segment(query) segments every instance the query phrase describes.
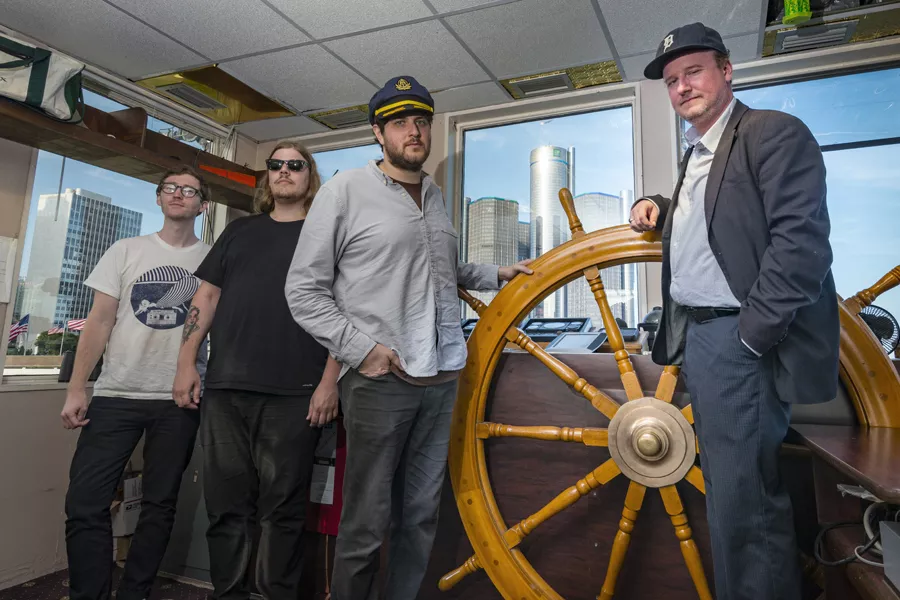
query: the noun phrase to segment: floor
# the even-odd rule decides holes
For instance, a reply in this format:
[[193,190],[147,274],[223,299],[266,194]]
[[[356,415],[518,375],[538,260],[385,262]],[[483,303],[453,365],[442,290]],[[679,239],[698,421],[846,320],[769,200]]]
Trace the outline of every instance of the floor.
[[[25,583],[17,586],[0,591],[0,600],[68,600],[68,570],[63,570]],[[205,600],[210,590],[184,583],[162,578],[158,578],[151,593],[149,600]],[[113,574],[113,589],[114,591],[123,571],[118,567]]]

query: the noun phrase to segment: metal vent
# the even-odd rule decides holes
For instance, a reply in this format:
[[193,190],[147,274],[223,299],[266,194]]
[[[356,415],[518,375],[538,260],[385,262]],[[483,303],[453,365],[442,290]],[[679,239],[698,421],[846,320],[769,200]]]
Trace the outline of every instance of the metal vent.
[[209,96],[184,83],[177,83],[169,85],[161,86],[156,89],[173,96],[186,103],[198,111],[206,111],[226,109],[227,107]]
[[311,114],[305,115],[311,118],[331,129],[345,129],[364,125],[368,125],[368,109],[367,105],[363,105]]
[[508,80],[505,84],[513,93],[514,97],[525,98],[547,94],[563,92],[575,89],[575,88],[569,76],[566,72],[561,71],[540,75]]
[[776,36],[774,54],[787,53],[839,45],[848,43],[855,32],[858,20],[852,20],[786,30],[778,31]]

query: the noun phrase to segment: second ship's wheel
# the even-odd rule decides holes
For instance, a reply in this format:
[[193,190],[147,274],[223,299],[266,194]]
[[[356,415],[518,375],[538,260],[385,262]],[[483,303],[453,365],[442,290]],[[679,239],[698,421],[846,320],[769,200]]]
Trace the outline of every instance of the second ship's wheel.
[[[462,521],[476,554],[440,581],[440,589],[447,590],[472,573],[484,569],[505,599],[562,599],[532,566],[518,547],[535,528],[620,474],[630,480],[599,599],[612,599],[638,516],[648,489],[660,495],[699,599],[713,598],[676,483],[684,480],[705,494],[690,404],[679,409],[672,403],[680,368],[665,366],[653,396],[645,396],[609,304],[600,275],[601,269],[628,263],[661,261],[661,249],[657,234],[636,235],[625,225],[586,234],[575,212],[571,195],[565,188],[558,194],[569,219],[573,240],[546,253],[533,263],[534,275],[512,280],[489,306],[460,289],[460,295],[481,317],[468,343],[470,357],[460,379],[458,399],[453,418],[449,462],[451,478]],[[484,443],[495,437],[514,437],[575,443],[608,448],[610,457],[526,519],[508,528],[494,498],[485,457]],[[615,357],[627,402],[621,405],[518,330],[517,324],[549,294],[584,275],[598,304],[608,340]],[[522,426],[484,421],[493,376],[506,343],[512,343],[532,355],[610,420],[608,428],[540,426]],[[890,361],[871,350],[873,339],[855,313],[879,293],[900,282],[900,266],[871,289],[842,304],[842,378],[863,424],[875,420],[886,426],[900,426],[900,410],[873,408],[886,394],[900,394],[900,380]]]

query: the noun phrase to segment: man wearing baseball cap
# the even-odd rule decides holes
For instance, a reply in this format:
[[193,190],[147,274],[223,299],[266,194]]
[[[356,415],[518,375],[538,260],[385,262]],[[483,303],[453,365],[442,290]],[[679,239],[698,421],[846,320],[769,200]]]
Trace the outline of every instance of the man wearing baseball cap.
[[531,274],[526,261],[509,267],[465,264],[458,261],[458,236],[448,216],[442,192],[421,168],[429,155],[434,104],[430,93],[411,76],[391,78],[369,101],[369,118],[385,159],[370,162],[366,167],[339,173],[321,188],[309,213],[288,274],[285,291],[294,319],[342,364],[340,386],[348,453],[345,466],[342,510],[332,582],[334,600],[375,600],[378,596],[376,581],[381,543],[391,527],[385,597],[395,600],[414,600],[422,583],[436,531],[440,495],[445,473],[451,415],[456,396],[458,372],[465,366],[467,352],[461,328],[457,284],[475,290],[496,289],[519,273]]
[[779,448],[788,429],[792,402],[815,403],[834,399],[837,390],[839,334],[837,299],[832,274],[824,163],[816,139],[799,119],[781,112],[750,109],[732,96],[732,66],[720,35],[699,22],[674,29],[661,40],[656,56],[645,69],[646,78],[664,80],[674,111],[692,125],[686,136],[691,146],[685,154],[672,199],[657,195],[638,200],[631,209],[631,226],[636,231],[662,230],[664,310],[652,353],[655,363],[681,365],[692,401],[704,479],[718,600],[793,600],[801,597],[801,580],[790,498],[778,474]]

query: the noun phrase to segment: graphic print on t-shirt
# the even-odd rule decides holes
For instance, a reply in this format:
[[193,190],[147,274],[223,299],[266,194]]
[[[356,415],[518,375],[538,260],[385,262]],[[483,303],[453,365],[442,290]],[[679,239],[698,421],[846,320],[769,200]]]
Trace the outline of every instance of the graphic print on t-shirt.
[[199,288],[199,280],[188,270],[175,266],[165,266],[155,268],[143,274],[134,285],[131,294],[131,303],[136,318],[149,328],[164,330],[183,326],[190,302]]

